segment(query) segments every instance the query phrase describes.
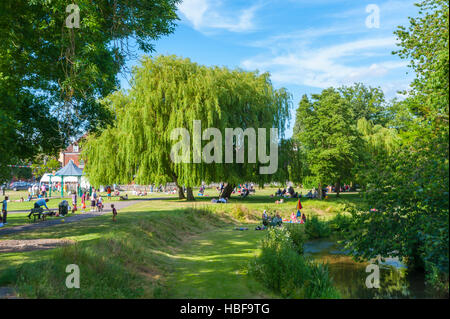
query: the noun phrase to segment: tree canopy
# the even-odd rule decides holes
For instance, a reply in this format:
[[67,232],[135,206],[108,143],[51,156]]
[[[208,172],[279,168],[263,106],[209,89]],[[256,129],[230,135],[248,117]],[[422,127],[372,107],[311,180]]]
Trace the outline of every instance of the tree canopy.
[[[289,119],[290,95],[283,89],[275,90],[270,82],[269,75],[217,67],[206,67],[175,56],[160,56],[156,58],[145,57],[142,61],[142,66],[134,70],[132,87],[128,93],[118,92],[111,95],[105,101],[115,115],[115,122],[99,135],[91,135],[83,147],[86,160],[86,172],[93,184],[106,184],[115,182],[128,183],[132,181],[143,184],[173,181],[180,185],[191,187],[201,183],[221,180],[233,183],[244,180],[259,182],[266,181],[269,177],[259,174],[261,155],[257,152],[255,161],[249,160],[248,152],[243,163],[236,163],[236,153],[242,148],[247,151],[249,147],[249,138],[245,135],[248,130],[261,128],[268,129],[275,127],[281,138]],[[186,128],[192,138],[190,143],[195,143],[195,133],[194,120],[201,121],[202,131],[210,127],[218,130],[211,136],[204,136],[198,142],[201,149],[211,144],[209,150],[215,159],[211,163],[195,160],[196,152],[190,152],[188,163],[175,163],[171,158],[171,151],[175,141],[171,137],[173,131],[179,128]],[[227,128],[240,128],[244,130],[233,137],[233,154],[223,152]],[[267,149],[271,136],[268,131],[265,138]],[[226,158],[231,154],[235,160],[231,163],[226,163]]]
[[68,0],[5,0],[0,2],[0,111],[2,139],[0,146],[0,172],[5,172],[6,165],[21,159],[28,159],[39,153],[55,153],[66,145],[71,138],[87,130],[93,130],[106,124],[111,120],[110,113],[98,101],[118,88],[118,73],[124,70],[127,59],[134,57],[132,50],[135,46],[146,52],[151,52],[153,48],[152,41],[173,31],[177,19],[176,8],[177,0],[140,1],[136,0],[113,1],[105,0],[96,1],[84,0],[76,0],[79,11],[79,27],[67,28],[66,20],[75,10],[67,12]]
[[321,195],[321,185],[339,183],[351,180],[352,169],[358,159],[358,152],[361,142],[361,138],[357,131],[354,119],[355,117],[351,103],[348,98],[344,98],[339,91],[329,87],[329,89],[323,90],[321,94],[313,94],[310,100],[305,94],[302,98],[299,104],[294,131],[294,138],[298,141],[299,145],[306,157],[306,163],[310,174],[315,177]]
[[[396,130],[398,135],[394,140],[394,152],[374,153],[373,166],[366,166],[366,175],[370,182],[366,195],[375,212],[354,212],[354,231],[350,237],[349,246],[358,257],[372,258],[378,255],[403,257],[413,266],[426,270],[428,282],[448,293],[449,251],[449,139],[448,107],[449,85],[448,79],[449,59],[448,17],[449,13],[448,2],[439,0],[425,0],[418,4],[420,14],[415,18],[410,18],[410,26],[400,27],[396,33],[399,39],[400,50],[396,52],[400,57],[411,60],[410,64],[417,76],[406,99],[393,105],[394,117],[388,124]],[[371,136],[384,135],[392,140],[390,131],[374,127]],[[371,140],[377,141],[378,137]]]

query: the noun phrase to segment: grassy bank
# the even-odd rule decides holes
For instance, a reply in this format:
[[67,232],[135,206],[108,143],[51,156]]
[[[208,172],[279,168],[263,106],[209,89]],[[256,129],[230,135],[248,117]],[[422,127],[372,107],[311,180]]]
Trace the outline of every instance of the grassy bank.
[[[201,197],[194,203],[172,199],[144,201],[120,211],[117,223],[113,223],[110,215],[92,218],[69,224],[64,224],[3,236],[1,240],[12,239],[20,240],[33,239],[71,239],[75,244],[55,249],[24,252],[2,253],[0,267],[0,286],[14,286],[20,297],[33,298],[193,298],[253,298],[278,296],[246,272],[246,264],[260,253],[259,242],[265,232],[253,231],[263,209],[280,212],[284,218],[295,210],[296,199],[289,199],[283,204],[274,204],[276,198],[268,197],[272,190],[265,190],[245,199],[235,198],[228,204],[211,204],[211,197]],[[317,203],[313,200],[303,200],[304,211],[319,212],[324,219],[333,218],[347,199],[342,198]],[[67,274],[65,270],[68,264],[76,264],[80,267],[81,289],[66,289],[65,282]],[[250,231],[235,231],[234,226],[248,225]]]
[[[188,207],[169,211],[148,211],[144,204],[131,211],[121,211],[117,223],[113,223],[110,216],[97,217],[74,224],[60,225],[30,233],[11,236],[7,239],[42,238],[63,238],[75,240],[76,244],[52,250],[2,254],[2,262],[0,268],[0,286],[15,286],[20,297],[38,298],[155,298],[168,295],[166,282],[167,274],[173,273],[175,267],[179,268],[178,261],[185,253],[183,248],[189,249],[196,240],[203,240],[195,237],[202,233],[208,233],[212,236],[210,240],[227,242],[225,238],[220,238],[220,234],[233,237],[236,233],[212,232],[217,229],[232,229],[236,222],[224,213],[208,209]],[[68,264],[76,264],[80,267],[81,289],[66,289],[65,284],[65,269]],[[213,271],[215,266],[223,269],[225,275],[238,276],[234,271],[240,267],[235,260],[225,258],[224,265],[211,264]],[[246,296],[253,296],[251,280],[246,284],[239,280],[232,280]],[[248,248],[239,246],[235,252],[237,256],[247,249],[246,253],[251,254],[251,250],[256,248],[257,236],[248,242]],[[230,249],[224,244],[223,250]],[[244,291],[248,285],[249,293]],[[226,267],[231,267],[228,272]]]

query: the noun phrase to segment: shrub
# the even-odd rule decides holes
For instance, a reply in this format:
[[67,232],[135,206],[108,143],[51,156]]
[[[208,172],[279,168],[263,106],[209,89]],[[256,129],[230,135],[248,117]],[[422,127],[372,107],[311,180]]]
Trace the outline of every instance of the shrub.
[[304,225],[300,224],[284,224],[284,226],[287,230],[298,254],[304,255],[303,254],[303,248],[304,244],[308,238],[307,234],[305,233],[305,229]]
[[248,215],[248,209],[245,207],[241,205],[235,205],[232,210],[231,213],[232,217],[237,220],[241,221],[245,221],[245,220]]
[[[285,298],[335,298],[339,297],[338,293],[332,285],[332,281],[328,273],[328,268],[323,265],[318,265],[307,259],[302,255],[297,252],[298,247],[294,243],[291,233],[287,228],[273,228],[268,230],[266,236],[262,241],[262,250],[261,255],[252,262],[249,267],[249,273],[254,276],[259,280],[267,287]],[[301,228],[296,229],[291,227],[292,232],[301,239]]]
[[330,227],[326,221],[322,220],[316,215],[312,215],[306,223],[306,232],[310,238],[319,238],[328,237],[331,233]]
[[333,286],[333,281],[329,274],[328,265],[326,264],[309,262],[309,268],[311,272],[311,278],[310,283],[306,288],[306,295],[310,298],[318,298],[322,299],[339,298],[339,294]]
[[329,224],[331,231],[336,232],[340,232],[342,233],[350,231],[351,223],[352,225],[352,220],[351,216],[340,213],[337,213],[329,222]]

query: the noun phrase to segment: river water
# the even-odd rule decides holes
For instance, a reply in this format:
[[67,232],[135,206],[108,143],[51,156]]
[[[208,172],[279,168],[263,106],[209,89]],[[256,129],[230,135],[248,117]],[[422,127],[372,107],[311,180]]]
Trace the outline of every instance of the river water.
[[305,256],[311,256],[315,261],[327,263],[335,286],[339,291],[342,298],[374,299],[399,298],[435,298],[432,292],[426,289],[424,282],[424,275],[420,273],[409,271],[405,265],[397,259],[391,258],[384,261],[380,267],[380,288],[367,288],[366,283],[366,278],[372,272],[366,272],[366,268],[369,262],[361,263],[355,262],[350,256],[346,255],[346,251],[337,243],[329,240],[316,240],[305,243],[304,248]]

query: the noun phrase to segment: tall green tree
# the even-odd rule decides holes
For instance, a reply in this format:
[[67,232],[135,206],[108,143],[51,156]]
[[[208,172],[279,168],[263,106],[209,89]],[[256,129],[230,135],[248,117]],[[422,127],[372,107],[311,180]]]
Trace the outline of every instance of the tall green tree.
[[61,163],[55,158],[57,157],[50,157],[44,154],[40,154],[40,155],[36,157],[35,161],[31,166],[32,175],[36,178],[40,178],[41,177],[46,173],[50,173],[57,170],[61,167]]
[[[134,58],[133,51],[129,48],[138,48],[145,52],[151,52],[153,48],[153,41],[172,32],[177,19],[176,8],[177,0],[155,0],[149,1],[127,0],[102,0],[98,1],[84,0],[5,0],[0,2],[0,117],[5,120],[2,125],[0,151],[1,156],[0,171],[4,171],[5,165],[24,159],[28,160],[38,153],[54,154],[66,145],[70,137],[74,137],[87,130],[92,130],[107,124],[111,119],[110,113],[97,101],[115,90],[119,86],[118,76],[120,72],[125,70],[127,59]],[[79,12],[79,25],[71,28],[67,21],[74,22]],[[66,11],[68,4],[76,4],[79,11],[73,8]]]
[[389,119],[388,107],[383,92],[380,88],[368,87],[361,83],[356,83],[352,86],[344,86],[339,88],[338,90],[341,94],[348,102],[354,122],[355,123],[360,119],[364,118],[369,121],[370,121],[376,125],[380,124],[385,125]]
[[[188,189],[188,199],[193,199],[192,187],[203,182],[226,181],[229,186],[242,181],[249,180],[262,183],[271,177],[259,174],[260,158],[256,153],[255,164],[245,155],[243,163],[238,163],[235,156],[239,149],[249,150],[249,140],[242,132],[233,138],[233,163],[226,163],[225,144],[226,128],[240,128],[244,130],[277,128],[281,136],[289,118],[290,96],[284,89],[275,90],[270,82],[269,75],[217,67],[206,67],[175,56],[160,56],[154,59],[146,57],[142,60],[142,66],[134,70],[132,89],[126,94],[119,92],[112,95],[105,101],[115,113],[116,120],[109,128],[101,133],[89,136],[83,150],[86,161],[86,172],[93,184],[128,183],[133,180],[141,184],[175,182],[179,188],[184,184]],[[187,162],[177,163],[171,157],[172,146],[178,141],[171,139],[174,129],[186,129],[190,137],[190,146],[197,142],[201,150],[215,141],[217,147],[209,148],[210,154],[215,156],[214,161],[207,163],[197,156],[192,145]],[[202,131],[208,128],[215,128],[219,136],[207,136],[195,138],[195,121],[201,121]],[[271,137],[268,131],[265,139],[267,147]]]
[[360,137],[352,120],[352,114],[350,109],[348,100],[342,97],[338,91],[333,88],[324,90],[319,94],[312,95],[311,101],[306,95],[302,97],[298,108],[294,132],[295,137],[304,149],[308,168],[318,182],[319,192],[320,199],[322,196],[322,186],[328,183],[332,183],[336,184],[336,189],[339,190],[341,183],[350,179],[353,167],[358,158],[358,148],[361,141]]
[[391,125],[397,128],[400,138],[399,145],[391,155],[379,157],[378,167],[367,172],[373,185],[366,192],[368,200],[377,211],[372,213],[363,212],[355,213],[355,229],[349,243],[356,255],[362,258],[371,258],[379,255],[404,257],[412,266],[426,270],[427,281],[448,295],[449,251],[449,111],[449,51],[449,38],[448,34],[449,12],[448,2],[439,0],[426,0],[417,4],[419,8],[418,17],[410,18],[410,26],[400,27],[396,33],[399,40],[400,50],[396,52],[400,57],[411,60],[410,65],[416,74],[407,99],[393,107],[396,112]]
[[379,174],[383,174],[383,166],[386,158],[394,155],[399,148],[400,142],[400,138],[397,129],[393,127],[385,127],[379,124],[375,124],[371,121],[363,117],[357,121],[357,132],[361,135],[363,142],[360,144],[358,160],[353,168],[353,180],[361,186],[364,191],[367,190],[367,185],[372,184],[372,176],[367,172],[379,172]]

